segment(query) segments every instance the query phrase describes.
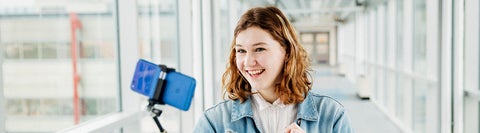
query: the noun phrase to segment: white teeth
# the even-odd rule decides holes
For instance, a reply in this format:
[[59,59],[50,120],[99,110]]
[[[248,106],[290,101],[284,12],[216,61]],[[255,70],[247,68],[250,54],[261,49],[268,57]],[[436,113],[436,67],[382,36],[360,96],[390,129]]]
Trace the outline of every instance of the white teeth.
[[252,71],[247,71],[248,73],[254,75],[254,74],[258,74],[264,71],[262,70],[254,70]]

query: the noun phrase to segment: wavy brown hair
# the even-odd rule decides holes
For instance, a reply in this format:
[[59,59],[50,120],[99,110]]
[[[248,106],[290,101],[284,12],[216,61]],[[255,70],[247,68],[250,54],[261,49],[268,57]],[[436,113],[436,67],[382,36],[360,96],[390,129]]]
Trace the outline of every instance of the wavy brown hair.
[[222,82],[222,86],[224,89],[224,97],[227,93],[228,98],[234,100],[239,100],[243,102],[252,94],[251,90],[252,90],[251,86],[246,79],[240,72],[236,65],[236,57],[235,44],[237,35],[248,28],[253,27],[258,27],[266,31],[272,36],[274,40],[278,41],[286,51],[287,56],[281,73],[283,76],[280,83],[276,85],[275,93],[279,96],[280,100],[285,104],[296,103],[302,102],[308,93],[312,86],[311,79],[309,71],[311,70],[309,60],[306,52],[298,41],[295,29],[293,27],[283,14],[278,8],[269,6],[270,7],[258,7],[250,9],[243,14],[238,22],[234,32],[234,38],[231,44],[230,56],[225,73],[223,75]]

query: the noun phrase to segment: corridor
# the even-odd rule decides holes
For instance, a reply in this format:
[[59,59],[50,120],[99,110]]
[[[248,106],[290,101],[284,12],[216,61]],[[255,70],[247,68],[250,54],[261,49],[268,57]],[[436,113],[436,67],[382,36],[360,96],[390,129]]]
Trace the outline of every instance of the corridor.
[[385,114],[377,105],[371,101],[367,99],[362,99],[357,96],[356,89],[357,89],[355,85],[344,77],[339,75],[337,71],[337,67],[325,66],[313,66],[314,72],[311,73],[314,81],[313,88],[317,90],[320,94],[324,94],[332,97],[338,100],[343,104],[347,111],[352,123],[354,130],[358,133],[403,133]]

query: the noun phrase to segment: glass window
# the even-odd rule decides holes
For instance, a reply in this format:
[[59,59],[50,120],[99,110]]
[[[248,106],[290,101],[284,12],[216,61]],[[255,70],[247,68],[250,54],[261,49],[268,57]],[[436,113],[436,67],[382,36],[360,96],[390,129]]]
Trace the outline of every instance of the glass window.
[[414,84],[413,88],[414,86],[413,93],[414,91],[413,107],[413,111],[414,115],[413,120],[414,121],[413,128],[415,132],[426,132],[426,113],[427,91],[428,87],[427,82],[423,81],[425,80],[420,80],[416,79],[413,83]]
[[302,35],[301,33],[301,38],[302,44],[309,44],[313,43],[313,34],[311,34],[303,33]]
[[[427,77],[426,74],[427,63],[426,58],[426,0],[416,0],[413,4],[413,9],[414,7],[413,14],[413,50],[413,69],[414,75],[418,75],[422,77]],[[416,132],[426,132],[426,101],[427,97],[426,92],[428,88],[426,79],[415,79],[413,86],[413,116],[413,130]]]
[[0,0],[0,45],[4,46],[2,53],[4,53],[2,65],[2,80],[5,98],[6,132],[54,132],[106,114],[118,111],[118,68],[115,55],[116,47],[116,40],[114,11],[116,6],[113,0],[90,1],[66,1],[62,0],[52,1],[43,1],[31,0],[19,2]]
[[314,38],[316,47],[316,52],[314,52],[318,55],[315,55],[316,60],[315,63],[324,64],[328,64],[329,60],[329,49],[330,51],[329,42],[329,34],[328,32],[326,33],[316,33]]
[[178,45],[177,38],[178,34],[177,21],[177,2],[173,0],[161,1],[161,2],[153,0],[137,0],[138,12],[138,19],[139,41],[140,57],[150,59],[156,62],[167,65],[168,67],[177,68],[178,62]]
[[215,42],[213,46],[214,50],[214,71],[215,69],[214,76],[215,81],[213,84],[215,92],[213,92],[215,97],[212,99],[215,99],[213,103],[218,103],[223,100],[222,97],[221,87],[222,81],[221,83],[222,76],[226,68],[225,66],[227,63],[227,58],[230,53],[230,49],[233,36],[233,30],[231,30],[234,25],[231,23],[232,19],[236,19],[232,16],[230,16],[231,10],[229,6],[233,1],[226,1],[222,0],[218,1],[212,2],[214,6],[214,16],[213,29],[214,35],[213,37]]
[[413,29],[414,33],[413,48],[413,68],[414,72],[421,74],[425,74],[427,66],[426,61],[426,5],[426,1],[424,0],[417,0],[415,1],[414,2],[414,8],[413,17],[414,25]]
[[39,45],[35,43],[26,43],[24,44],[23,44],[22,48],[23,58],[28,59],[35,59],[39,58],[39,49],[38,47]]
[[379,23],[382,27],[381,26],[381,30],[379,33],[381,34],[380,38],[382,38],[379,42],[379,50],[381,55],[379,60],[377,61],[383,66],[382,71],[383,76],[382,74],[381,76],[383,81],[383,86],[380,87],[383,89],[383,103],[386,108],[389,109],[390,105],[390,98],[394,96],[389,96],[391,88],[389,87],[391,83],[391,78],[390,74],[388,70],[389,67],[387,59],[389,59],[389,55],[388,51],[390,43],[388,42],[389,38],[388,25],[389,13],[387,2],[383,2],[378,9],[381,13],[381,19],[378,19]]
[[[403,70],[403,45],[404,47],[403,40],[403,20],[404,22],[403,15],[403,0],[397,0],[396,3],[396,19],[395,23],[396,45],[395,50],[396,48],[396,60],[395,64],[396,70]],[[401,73],[397,73],[396,90],[396,105],[397,110],[404,108],[404,101],[403,97],[404,93],[404,89],[399,89],[404,87],[402,87],[403,80]],[[397,115],[398,118],[403,118],[403,111],[397,111],[396,115]]]
[[300,35],[300,39],[301,43],[306,51],[309,55],[310,59],[311,62],[312,60],[312,63],[316,63],[314,61],[315,56],[314,54],[315,50],[314,43],[314,34],[308,33],[301,33]]
[[[139,36],[138,44],[140,57],[151,61],[155,63],[166,65],[168,67],[178,69],[179,58],[178,56],[179,52],[178,47],[178,22],[177,1],[173,0],[164,0],[160,1],[154,0],[137,0],[138,20],[138,38]],[[163,127],[169,132],[175,133],[183,131],[182,130],[180,115],[180,110],[174,108],[170,106],[162,106],[163,113],[159,118]],[[142,126],[140,130],[142,132],[157,132],[158,130],[152,119],[149,117],[141,120],[141,125],[152,125],[150,126]],[[146,105],[148,101],[147,97],[143,97],[145,103],[141,105]]]
[[47,43],[40,45],[41,47],[41,53],[40,51],[41,55],[41,58],[46,59],[52,59],[57,57],[57,55],[56,44],[54,43]]
[[21,52],[20,54],[21,46],[21,45],[14,43],[12,43],[8,44],[6,43],[3,45],[4,47],[5,56],[3,56],[7,59],[16,59],[20,58]]
[[314,65],[317,64],[325,64],[329,62],[329,49],[330,51],[329,44],[329,32],[303,32],[305,33],[300,33],[300,39],[301,43],[309,55],[310,59]]
[[477,94],[480,94],[480,53],[479,55],[480,48],[479,43],[480,45],[480,15],[479,17],[480,9],[479,11],[480,2],[477,0],[465,0],[464,16],[464,57],[464,85],[466,93],[467,94],[464,99],[463,111],[464,125],[464,132],[480,132],[480,96]]

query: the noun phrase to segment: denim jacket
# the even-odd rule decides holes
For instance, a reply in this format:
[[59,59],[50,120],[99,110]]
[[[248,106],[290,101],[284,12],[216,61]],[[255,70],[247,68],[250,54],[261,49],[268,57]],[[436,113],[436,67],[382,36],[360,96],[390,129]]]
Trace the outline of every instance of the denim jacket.
[[[353,131],[348,117],[343,106],[338,102],[332,98],[327,96],[321,95],[311,92],[309,92],[305,100],[298,105],[298,112],[295,121],[306,133],[352,133]],[[218,104],[213,107],[206,110],[197,123],[194,130],[195,133],[214,133],[231,132],[246,133],[261,132],[263,131],[255,118],[254,120],[251,102],[251,98],[249,98],[241,104],[239,100],[227,100]]]

